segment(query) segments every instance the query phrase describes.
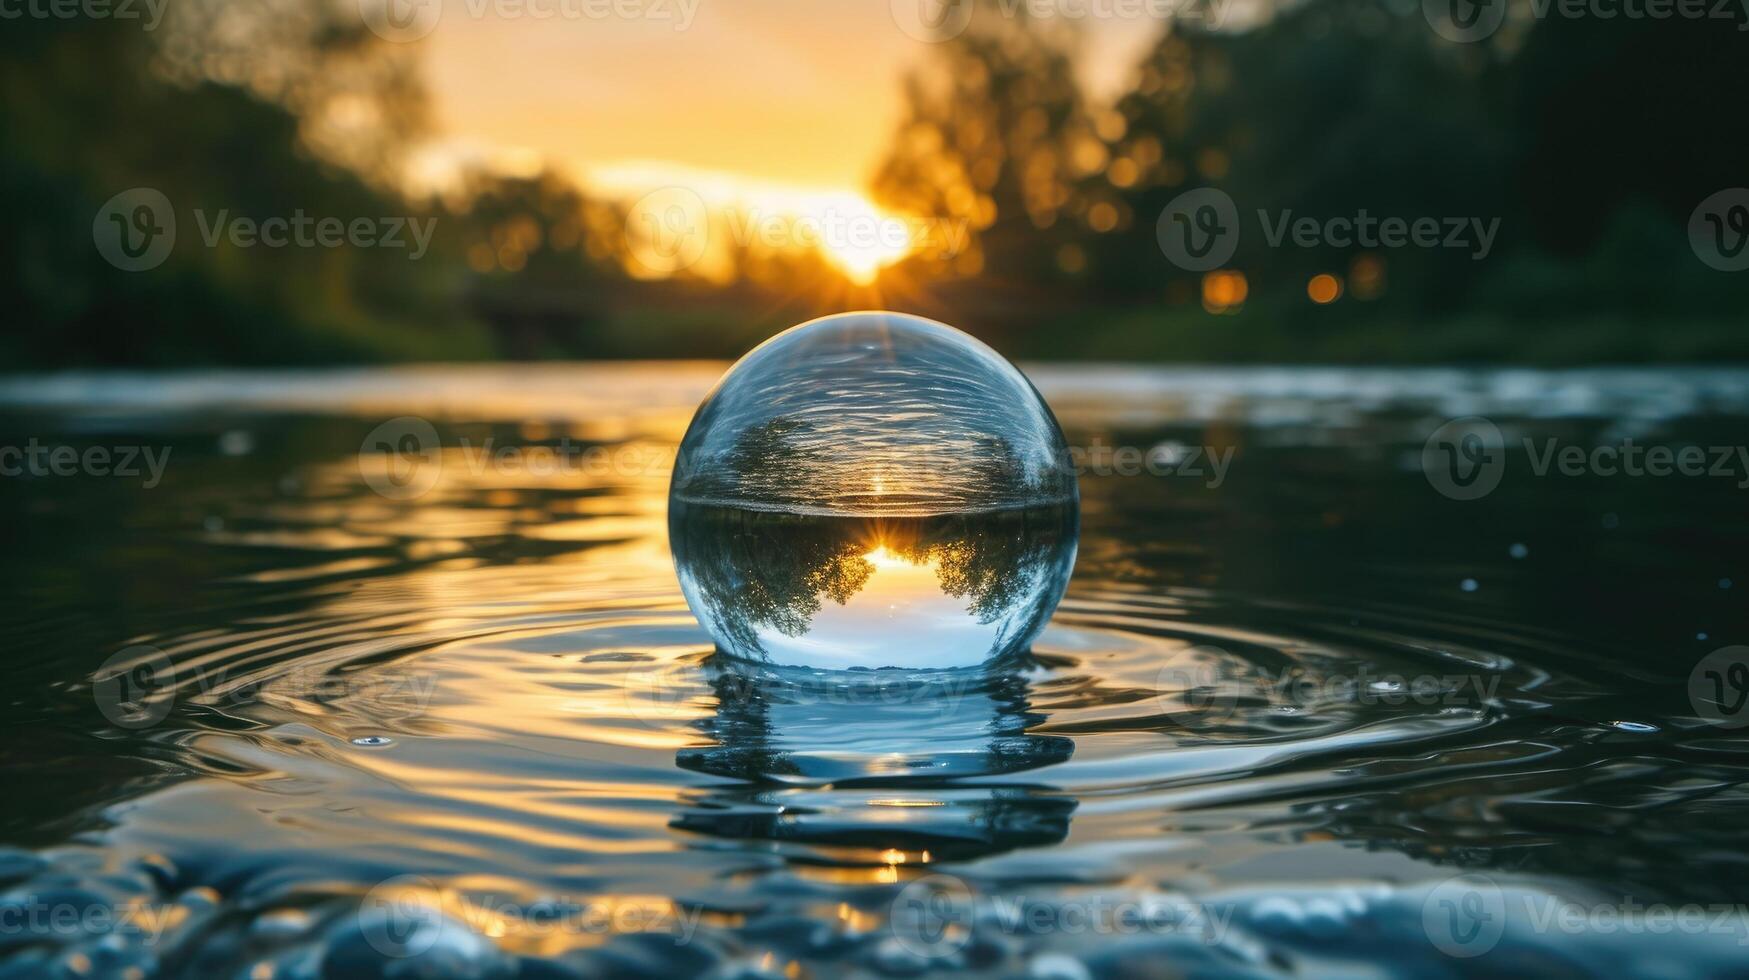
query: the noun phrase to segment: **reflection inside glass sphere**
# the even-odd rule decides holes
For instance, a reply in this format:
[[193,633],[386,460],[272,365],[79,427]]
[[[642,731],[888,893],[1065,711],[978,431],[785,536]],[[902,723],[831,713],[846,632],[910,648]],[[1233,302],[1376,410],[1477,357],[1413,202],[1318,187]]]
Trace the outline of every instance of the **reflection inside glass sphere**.
[[675,502],[670,504],[672,544],[681,585],[691,605],[727,653],[775,664],[829,667],[936,667],[975,664],[1020,650],[1041,629],[1064,588],[1073,563],[1077,518],[1072,505],[1056,504],[977,513],[913,517],[820,516]]
[[679,767],[743,782],[700,792],[672,823],[677,827],[716,837],[771,840],[829,853],[833,860],[890,864],[927,860],[957,860],[1060,841],[1066,836],[1075,802],[1043,786],[1004,777],[1069,760],[1074,748],[1072,739],[1028,732],[1044,718],[1030,709],[1028,684],[1018,671],[977,669],[836,671],[772,667],[717,656],[707,667],[718,704],[715,716],[698,723],[710,746],[680,750]]
[[1062,432],[1042,399],[1019,371],[977,340],[940,323],[894,313],[855,313],[815,320],[781,334],[738,361],[701,406],[680,446],[670,493],[670,538],[686,602],[726,653],[767,663],[838,668],[971,666],[1026,649],[1062,596],[1074,561],[1079,497]]

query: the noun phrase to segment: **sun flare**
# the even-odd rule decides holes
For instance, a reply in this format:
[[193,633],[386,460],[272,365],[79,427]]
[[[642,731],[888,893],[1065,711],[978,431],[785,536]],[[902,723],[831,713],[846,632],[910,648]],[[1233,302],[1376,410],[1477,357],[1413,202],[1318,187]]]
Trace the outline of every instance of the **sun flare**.
[[699,240],[712,239],[714,255],[700,257],[700,267],[724,261],[734,247],[779,251],[816,251],[857,285],[873,284],[881,269],[908,256],[918,245],[917,222],[887,212],[859,191],[837,188],[808,188],[760,180],[736,174],[698,170],[656,162],[637,162],[591,169],[584,179],[589,185],[613,194],[641,201],[658,196],[665,208],[681,197],[694,202],[687,221],[709,225]]
[[901,568],[910,567],[913,563],[887,550],[884,543],[865,553],[862,557],[878,568]]
[[843,232],[831,236],[822,242],[823,254],[842,269],[858,285],[873,283],[882,268],[904,258],[914,247],[911,230],[904,220],[885,213],[861,195],[847,194],[843,209],[810,216],[821,223],[836,220],[843,224]]

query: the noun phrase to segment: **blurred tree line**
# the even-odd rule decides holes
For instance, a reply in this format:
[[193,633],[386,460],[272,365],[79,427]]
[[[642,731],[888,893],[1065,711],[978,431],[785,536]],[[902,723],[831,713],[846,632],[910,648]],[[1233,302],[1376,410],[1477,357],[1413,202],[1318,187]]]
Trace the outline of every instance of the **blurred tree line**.
[[[859,286],[819,254],[738,245],[716,266],[657,277],[637,267],[626,203],[593,198],[558,173],[511,176],[479,170],[446,195],[411,199],[399,177],[428,123],[416,45],[389,45],[339,7],[296,0],[183,0],[154,33],[119,20],[16,19],[0,32],[0,189],[8,215],[0,246],[13,312],[0,349],[7,365],[289,363],[505,357],[728,356],[805,316],[881,304],[966,325],[1015,356],[1260,360],[1614,360],[1743,357],[1749,348],[1735,315],[1749,297],[1749,275],[1713,271],[1688,242],[1689,215],[1703,198],[1749,182],[1749,122],[1727,100],[1749,86],[1749,35],[1733,20],[1534,17],[1517,4],[1501,30],[1478,44],[1445,41],[1407,0],[1303,0],[1246,30],[1214,31],[1174,22],[1138,66],[1129,92],[1095,105],[1077,83],[1075,29],[998,15],[987,0],[964,35],[936,45],[904,85],[904,116],[870,189],[884,207],[972,231],[964,249],[931,244]],[[194,213],[440,218],[429,253],[416,262],[394,249],[203,247]],[[1270,247],[1257,216],[1341,217],[1499,219],[1498,238],[1483,261],[1464,248]],[[119,190],[157,187],[176,205],[179,239],[170,260],[146,273],[117,270],[93,248],[92,219]],[[1169,200],[1200,187],[1220,188],[1237,204],[1242,230],[1235,255],[1218,271],[1189,273],[1166,261],[1155,226]]]
[[[1749,301],[1749,278],[1704,266],[1689,245],[1688,224],[1695,207],[1719,190],[1749,185],[1749,121],[1719,99],[1749,89],[1749,37],[1736,20],[1533,17],[1519,4],[1497,32],[1479,43],[1455,44],[1432,31],[1418,4],[1355,0],[1309,0],[1286,7],[1252,30],[1217,32],[1181,20],[1145,56],[1133,88],[1107,107],[1089,107],[1076,96],[1065,61],[1075,39],[1014,20],[980,18],[907,88],[909,113],[875,187],[884,202],[968,221],[983,230],[980,253],[950,260],[976,277],[941,290],[940,307],[979,306],[978,291],[1022,296],[1035,321],[1019,332],[1019,349],[1041,354],[1267,360],[1592,360],[1745,356],[1749,342],[1736,317]],[[1260,219],[1352,217],[1376,217],[1500,220],[1497,238],[1483,261],[1466,248],[1272,247]],[[1222,272],[1186,272],[1164,259],[1155,222],[1177,194],[1216,187],[1234,200],[1240,220],[1237,250]],[[944,273],[949,257],[920,255],[911,262]]]
[[[162,45],[133,21],[19,18],[0,31],[0,165],[7,225],[0,247],[13,316],[1,343],[11,364],[299,362],[418,356],[433,342],[454,353],[487,354],[491,348],[475,327],[432,303],[441,290],[442,264],[408,263],[404,255],[361,249],[201,248],[192,208],[268,217],[305,212],[348,216],[390,214],[386,191],[364,175],[382,172],[423,124],[423,102],[409,63],[368,42],[362,25],[350,32],[309,4],[279,3],[271,18],[250,16],[242,5],[168,4]],[[113,194],[140,186],[158,188],[176,206],[179,242],[171,260],[148,272],[124,272],[110,265],[94,248],[92,220]],[[350,157],[320,154],[344,146]]]

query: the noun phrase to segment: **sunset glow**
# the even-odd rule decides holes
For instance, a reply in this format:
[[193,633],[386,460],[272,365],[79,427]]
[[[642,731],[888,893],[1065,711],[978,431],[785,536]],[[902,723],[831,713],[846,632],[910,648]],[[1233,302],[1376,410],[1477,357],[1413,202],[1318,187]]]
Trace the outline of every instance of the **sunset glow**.
[[907,256],[915,245],[914,222],[884,211],[861,193],[850,189],[802,187],[724,172],[700,170],[656,161],[637,161],[588,169],[582,180],[598,193],[631,203],[634,212],[651,211],[633,219],[637,225],[667,239],[665,252],[683,252],[687,244],[696,243],[696,256],[685,265],[708,276],[727,265],[732,251],[778,252],[817,251],[855,283],[865,285],[874,281],[880,269]]
[[[473,18],[451,7],[421,44],[435,128],[410,165],[409,181],[421,190],[442,189],[469,167],[526,176],[548,169],[572,178],[591,195],[631,204],[654,191],[675,186],[697,194],[707,206],[712,245],[683,269],[720,282],[733,276],[727,244],[763,235],[785,251],[816,248],[855,286],[870,286],[883,268],[922,248],[916,225],[875,205],[865,192],[902,119],[901,80],[936,50],[899,30],[886,3],[810,6],[753,0],[730,6],[703,4],[670,18]],[[1158,31],[1158,24],[1086,22],[1082,73],[1094,93],[1112,92]],[[682,271],[665,262],[632,273],[658,279]],[[736,43],[755,36],[767,39],[754,60]],[[552,85],[553,78],[578,78],[576,87]]]

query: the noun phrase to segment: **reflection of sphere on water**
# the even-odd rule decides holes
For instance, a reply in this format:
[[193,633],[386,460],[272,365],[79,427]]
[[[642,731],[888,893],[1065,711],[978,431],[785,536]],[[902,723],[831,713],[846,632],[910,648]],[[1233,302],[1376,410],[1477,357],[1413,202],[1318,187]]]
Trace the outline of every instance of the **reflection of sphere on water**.
[[733,367],[700,407],[681,445],[671,488],[670,531],[680,581],[690,607],[726,653],[775,663],[829,667],[942,667],[974,664],[1023,649],[1038,633],[1063,593],[1075,554],[1078,492],[1061,431],[1042,398],[1018,370],[977,340],[940,323],[894,313],[853,313],[805,323],[762,344]]
[[725,779],[692,795],[673,826],[716,837],[768,840],[799,856],[829,852],[834,861],[898,863],[891,852],[961,861],[1018,848],[1054,844],[1066,837],[1075,802],[1024,774],[1068,761],[1074,750],[1073,739],[1030,731],[1046,719],[1032,708],[1026,672],[1010,669],[894,670],[824,670],[766,665],[720,656],[704,667],[718,705],[713,716],[695,723],[705,743],[678,750],[678,766]]

